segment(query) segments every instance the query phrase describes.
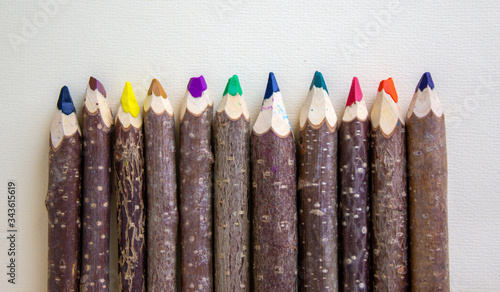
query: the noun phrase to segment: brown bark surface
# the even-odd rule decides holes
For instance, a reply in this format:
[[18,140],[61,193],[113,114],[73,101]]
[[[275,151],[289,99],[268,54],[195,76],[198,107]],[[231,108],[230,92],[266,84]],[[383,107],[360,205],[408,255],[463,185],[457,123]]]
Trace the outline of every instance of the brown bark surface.
[[212,219],[212,165],[214,161],[211,146],[211,128],[213,113],[212,107],[207,107],[200,116],[195,116],[187,109],[180,127],[180,193],[181,243],[182,291],[213,291]]
[[254,287],[255,291],[297,291],[297,253],[298,235],[297,228],[295,141],[291,133],[285,138],[279,137],[270,130],[262,135],[258,135],[252,132],[251,143],[252,171],[253,203],[253,243],[254,247],[253,266]]
[[338,247],[337,240],[338,236],[337,215],[337,156],[338,134],[335,128],[331,129],[325,121],[320,127],[313,127],[308,121],[300,131],[299,150],[298,194],[299,204],[299,233],[300,291],[338,291]]
[[147,223],[147,248],[148,252],[147,265],[147,281],[148,291],[175,291],[176,283],[176,246],[178,217],[175,154],[175,122],[173,116],[169,116],[166,111],[158,116],[151,108],[145,115],[144,121],[147,194]]
[[214,239],[215,252],[214,256],[215,262],[215,291],[249,291],[250,287],[249,257],[250,239],[249,201],[250,183],[250,122],[242,116],[236,121],[231,120],[225,112],[216,113],[213,124],[213,134],[215,163],[214,164],[214,207],[215,235]]
[[119,260],[118,258],[119,270],[119,291],[145,291],[146,285],[145,223],[146,217],[144,195],[144,179],[143,140],[142,127],[137,129],[130,125],[126,130],[119,120],[118,118],[115,127],[114,159],[115,189],[117,193]]
[[378,129],[372,129],[370,146],[372,166],[372,209],[373,245],[374,291],[407,291],[408,287],[408,226],[406,168],[405,127],[399,123],[388,138]]
[[444,116],[438,118],[431,112],[426,116],[420,119],[413,114],[407,122],[408,161],[409,179],[410,235],[410,245],[411,285],[412,291],[450,291],[449,274],[448,242],[447,203],[447,158],[445,125]]
[[82,186],[83,191],[82,198],[83,202],[82,215],[83,228],[82,233],[82,257],[80,291],[109,291],[109,263],[110,217],[111,173],[111,129],[106,126],[98,110],[92,114],[84,106],[83,113],[83,182]]
[[81,168],[81,134],[77,132],[69,137],[64,137],[57,149],[50,146],[49,155],[49,173],[48,190],[45,202],[48,213],[48,278],[47,291],[78,291],[80,267],[80,233],[81,223],[80,219],[81,201]]
[[371,234],[369,179],[370,175],[369,150],[369,143],[370,123],[368,119],[361,121],[355,118],[353,121],[341,123],[339,131],[339,142],[340,198],[339,202],[340,238],[340,291],[371,291],[371,282],[370,278],[371,266]]

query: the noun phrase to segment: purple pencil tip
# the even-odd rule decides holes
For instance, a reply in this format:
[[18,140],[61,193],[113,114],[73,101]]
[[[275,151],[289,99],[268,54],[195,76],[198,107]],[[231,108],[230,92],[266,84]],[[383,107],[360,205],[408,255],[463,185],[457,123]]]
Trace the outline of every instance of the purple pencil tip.
[[91,76],[89,80],[89,85],[92,90],[96,90],[96,89],[105,97],[107,97],[106,92],[103,85],[102,85],[100,81],[95,78]]
[[192,77],[189,82],[187,88],[191,95],[196,98],[201,97],[202,93],[207,89],[207,85],[203,75],[198,76],[200,77]]

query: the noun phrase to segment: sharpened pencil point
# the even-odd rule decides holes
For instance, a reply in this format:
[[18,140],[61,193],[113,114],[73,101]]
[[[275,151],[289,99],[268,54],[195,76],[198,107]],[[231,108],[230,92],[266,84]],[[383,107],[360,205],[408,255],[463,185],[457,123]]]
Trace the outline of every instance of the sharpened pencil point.
[[267,86],[264,99],[266,99],[270,98],[273,94],[275,92],[279,92],[280,90],[279,88],[273,72],[270,72],[269,75]]
[[358,102],[362,100],[363,96],[363,94],[360,87],[359,82],[357,77],[353,77],[353,78],[350,90],[347,101],[346,106],[351,106],[354,102]]
[[415,92],[420,89],[420,91],[423,91],[428,86],[431,88],[429,89],[434,89],[434,84],[431,76],[429,72],[425,72],[422,76],[415,90]]
[[154,94],[156,96],[160,96],[164,98],[167,98],[167,96],[162,86],[158,80],[157,79],[153,79],[151,83],[150,87],[147,94],[150,95]]
[[94,91],[97,89],[104,97],[108,97],[107,96],[104,86],[103,86],[100,81],[95,78],[91,76],[89,80],[89,84],[90,88]]
[[318,88],[323,88],[328,94],[328,90],[326,84],[322,75],[319,71],[316,71],[314,75],[313,79],[310,86],[310,90],[312,90],[313,86],[317,87]]
[[63,86],[61,89],[59,97],[57,103],[57,108],[62,111],[65,115],[69,115],[74,112],[75,112],[75,108],[68,88],[67,86]]
[[379,93],[380,92],[383,90],[388,94],[391,96],[395,103],[399,102],[398,101],[398,96],[395,88],[394,83],[392,78],[389,78],[381,81],[378,89]]
[[192,77],[189,82],[187,88],[191,95],[196,98],[201,97],[203,92],[207,89],[207,85],[203,75],[198,76],[200,77]]
[[228,93],[233,96],[234,96],[237,94],[243,95],[242,94],[242,90],[240,84],[239,79],[237,75],[234,75],[230,78],[229,78],[224,91],[223,96],[227,94]]
[[133,91],[131,84],[127,81],[125,85],[125,87],[122,94],[120,102],[124,112],[129,113],[134,117],[136,117],[139,115],[140,107]]

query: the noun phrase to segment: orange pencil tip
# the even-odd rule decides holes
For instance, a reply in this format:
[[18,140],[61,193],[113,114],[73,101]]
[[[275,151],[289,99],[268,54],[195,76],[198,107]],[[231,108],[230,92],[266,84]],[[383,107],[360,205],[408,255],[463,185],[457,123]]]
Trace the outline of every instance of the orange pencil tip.
[[397,92],[395,88],[394,83],[392,78],[387,78],[389,79],[383,80],[381,81],[378,90],[379,92],[383,90],[392,97],[393,101],[397,103],[398,101],[398,97]]

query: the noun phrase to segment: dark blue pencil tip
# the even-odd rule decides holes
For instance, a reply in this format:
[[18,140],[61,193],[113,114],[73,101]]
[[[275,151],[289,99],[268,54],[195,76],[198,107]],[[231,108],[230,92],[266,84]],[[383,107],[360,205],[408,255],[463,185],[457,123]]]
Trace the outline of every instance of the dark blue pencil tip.
[[328,94],[328,88],[327,90],[326,84],[322,75],[319,71],[316,71],[313,78],[312,82],[310,86],[310,90],[312,90],[313,85],[314,86],[318,88],[323,88]]
[[264,99],[266,99],[270,98],[273,94],[275,92],[276,92],[280,91],[276,80],[274,75],[273,72],[270,72],[269,75],[267,86]]
[[434,89],[434,84],[431,76],[429,72],[425,72],[422,76],[415,90],[415,92],[420,89],[420,91],[422,91],[428,86],[432,89]]
[[76,111],[70,94],[67,86],[63,86],[61,89],[59,97],[57,104],[57,108],[62,111],[65,115],[68,115]]

